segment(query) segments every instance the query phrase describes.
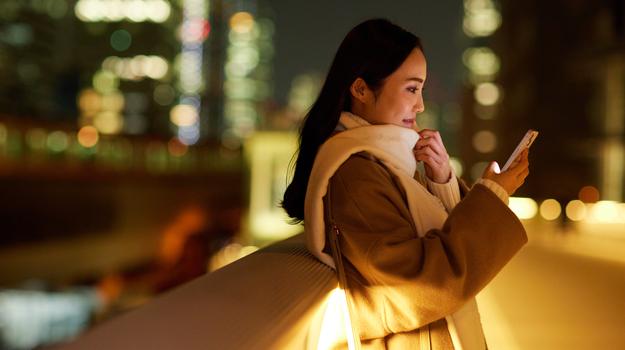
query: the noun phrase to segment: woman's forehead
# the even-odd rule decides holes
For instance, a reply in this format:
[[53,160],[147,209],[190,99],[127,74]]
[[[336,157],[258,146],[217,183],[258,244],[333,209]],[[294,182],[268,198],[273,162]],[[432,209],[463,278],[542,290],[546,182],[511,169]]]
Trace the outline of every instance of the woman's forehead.
[[411,81],[421,83],[425,81],[427,72],[426,61],[424,56],[419,49],[414,49],[411,53],[402,64],[392,75],[395,78],[400,82],[406,82]]

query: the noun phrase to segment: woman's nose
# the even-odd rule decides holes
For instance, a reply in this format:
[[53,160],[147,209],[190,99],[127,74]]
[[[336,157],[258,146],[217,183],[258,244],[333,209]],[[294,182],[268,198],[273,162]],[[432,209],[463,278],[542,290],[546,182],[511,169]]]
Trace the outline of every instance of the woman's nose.
[[422,101],[418,103],[413,107],[413,111],[417,114],[421,114],[420,113],[424,112],[425,108],[424,104]]

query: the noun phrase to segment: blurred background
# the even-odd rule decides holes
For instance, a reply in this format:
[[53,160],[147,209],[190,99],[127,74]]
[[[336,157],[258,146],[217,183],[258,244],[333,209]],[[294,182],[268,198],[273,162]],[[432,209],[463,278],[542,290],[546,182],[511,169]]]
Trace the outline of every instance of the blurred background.
[[531,175],[509,204],[529,231],[530,243],[479,298],[491,349],[625,349],[625,217],[625,0],[500,0],[380,1],[194,0],[0,0],[0,349],[30,349],[70,339],[96,324],[142,304],[162,292],[251,253],[258,248],[301,231],[301,226],[289,226],[277,205],[288,182],[288,168],[296,147],[298,126],[318,92],[340,41],[353,26],[368,18],[384,16],[422,37],[427,59],[426,111],[416,119],[421,127],[440,129],[456,173],[472,184],[491,159],[503,163],[529,127],[541,132],[531,151]]

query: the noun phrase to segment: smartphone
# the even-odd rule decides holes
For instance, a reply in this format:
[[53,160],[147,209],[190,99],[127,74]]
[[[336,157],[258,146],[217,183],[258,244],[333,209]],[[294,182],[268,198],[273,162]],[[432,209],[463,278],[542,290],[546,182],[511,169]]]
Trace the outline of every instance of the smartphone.
[[510,156],[505,164],[501,170],[502,172],[507,170],[513,163],[523,150],[529,148],[537,137],[538,135],[538,131],[531,129],[526,132],[526,133],[513,152]]

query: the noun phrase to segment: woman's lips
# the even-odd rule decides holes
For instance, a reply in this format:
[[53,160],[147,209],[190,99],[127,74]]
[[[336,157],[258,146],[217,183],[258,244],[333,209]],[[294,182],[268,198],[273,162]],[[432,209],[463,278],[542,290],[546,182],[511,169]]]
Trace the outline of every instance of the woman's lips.
[[406,119],[402,119],[402,123],[406,126],[408,127],[412,127],[414,125],[415,119],[413,118],[408,118]]

